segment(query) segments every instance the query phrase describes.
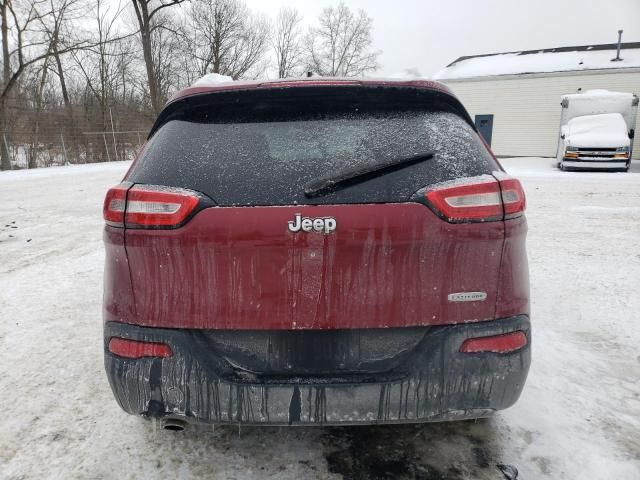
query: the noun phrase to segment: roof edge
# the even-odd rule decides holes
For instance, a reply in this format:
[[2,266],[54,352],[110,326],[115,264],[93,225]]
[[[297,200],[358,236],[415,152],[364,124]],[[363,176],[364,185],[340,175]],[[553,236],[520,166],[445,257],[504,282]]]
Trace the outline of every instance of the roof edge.
[[[517,51],[501,52],[464,56],[458,58],[446,66],[445,68],[451,67],[458,62],[464,61],[469,59],[511,54],[525,55],[543,53],[560,53],[586,51],[593,51],[616,50],[618,45],[617,43],[612,43],[608,44],[602,44],[575,46],[563,47],[556,47],[544,49],[523,50]],[[628,49],[640,49],[640,42],[623,42],[621,45],[621,50]]]
[[355,86],[384,87],[392,88],[396,87],[415,88],[436,90],[454,96],[453,92],[444,84],[436,80],[418,80],[388,79],[328,77],[311,77],[309,78],[302,78],[250,81],[237,81],[208,85],[188,87],[177,92],[166,102],[165,107],[172,103],[191,96],[210,93],[236,91],[292,88],[307,87],[351,87]]
[[572,70],[560,70],[544,72],[508,73],[509,74],[486,75],[467,77],[443,78],[436,79],[437,81],[446,85],[449,83],[454,83],[469,81],[481,81],[502,80],[528,78],[565,76],[569,75],[573,76],[588,75],[598,75],[622,73],[635,73],[640,72],[640,67],[625,67],[623,68],[606,68],[594,69]]

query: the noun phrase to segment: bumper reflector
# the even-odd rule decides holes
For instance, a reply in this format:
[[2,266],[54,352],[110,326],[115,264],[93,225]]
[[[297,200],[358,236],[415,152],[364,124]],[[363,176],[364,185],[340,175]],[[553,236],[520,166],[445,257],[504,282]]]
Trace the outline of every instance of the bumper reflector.
[[502,353],[506,353],[514,351],[526,346],[527,340],[525,333],[522,331],[515,331],[507,334],[492,336],[473,338],[465,340],[460,348],[460,352],[465,353],[478,353],[483,352]]
[[108,348],[111,353],[122,357],[136,359],[146,357],[169,357],[173,353],[169,345],[161,343],[157,343],[137,341],[116,337],[111,337]]

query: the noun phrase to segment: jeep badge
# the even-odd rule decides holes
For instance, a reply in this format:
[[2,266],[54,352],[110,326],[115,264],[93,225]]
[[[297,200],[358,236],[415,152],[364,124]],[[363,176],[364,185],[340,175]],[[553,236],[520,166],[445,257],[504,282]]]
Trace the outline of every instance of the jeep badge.
[[301,214],[295,214],[295,221],[288,221],[288,230],[292,232],[298,232],[300,231],[309,232],[313,231],[318,232],[322,232],[325,234],[329,234],[336,229],[337,225],[335,218],[331,217],[316,218],[302,217]]

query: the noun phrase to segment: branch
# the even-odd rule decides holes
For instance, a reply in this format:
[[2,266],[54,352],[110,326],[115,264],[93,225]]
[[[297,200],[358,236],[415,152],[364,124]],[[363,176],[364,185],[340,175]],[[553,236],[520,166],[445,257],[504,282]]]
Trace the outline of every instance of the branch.
[[160,5],[155,9],[150,12],[149,16],[149,20],[151,20],[156,13],[165,8],[175,5],[177,5],[184,2],[186,0],[171,0],[171,3],[163,3]]

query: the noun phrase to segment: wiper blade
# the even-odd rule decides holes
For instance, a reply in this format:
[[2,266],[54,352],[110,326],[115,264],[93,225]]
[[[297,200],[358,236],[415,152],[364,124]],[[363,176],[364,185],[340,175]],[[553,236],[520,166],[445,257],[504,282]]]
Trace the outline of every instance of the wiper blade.
[[399,170],[420,162],[433,158],[435,152],[423,152],[407,157],[383,161],[346,170],[336,175],[321,178],[313,181],[305,186],[304,194],[308,198],[320,197],[338,190],[370,180],[394,171]]

